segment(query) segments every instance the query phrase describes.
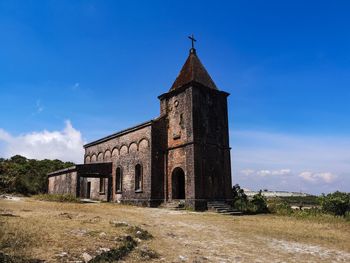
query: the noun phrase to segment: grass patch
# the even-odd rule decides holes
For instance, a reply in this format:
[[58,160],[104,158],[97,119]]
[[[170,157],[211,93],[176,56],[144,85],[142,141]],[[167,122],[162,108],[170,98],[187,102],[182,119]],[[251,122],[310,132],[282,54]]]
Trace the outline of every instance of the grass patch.
[[350,223],[350,220],[346,217],[340,216],[336,216],[322,212],[320,209],[314,208],[313,209],[305,210],[295,210],[289,215],[291,216],[298,219],[303,220],[308,220],[317,222],[322,223]]
[[69,194],[39,194],[32,197],[34,198],[34,199],[42,201],[46,201],[61,202],[65,202],[80,203],[81,201],[73,195]]
[[[21,258],[30,258],[31,256],[30,252],[27,249],[31,247],[36,244],[32,236],[33,236],[33,231],[27,228],[23,229],[20,227],[16,227],[16,225],[22,225],[21,221],[15,222],[0,221],[0,251],[3,252],[2,258],[12,262],[11,260],[18,260],[19,262],[25,262],[27,261],[19,261]],[[8,262],[4,261],[0,260],[0,262]],[[14,263],[18,261],[13,261]]]
[[7,255],[1,252],[0,253],[0,262],[7,263],[40,263],[44,262],[43,260],[35,259],[29,259],[17,256],[13,256]]
[[128,233],[135,237],[140,239],[143,240],[148,240],[153,238],[153,237],[148,231],[141,228],[137,226],[132,226],[127,229]]
[[319,206],[320,204],[317,196],[313,196],[311,195],[309,196],[298,196],[280,197],[272,197],[268,198],[269,202],[271,200],[276,200],[285,202],[290,205],[301,206]]
[[120,221],[112,221],[109,223],[115,227],[127,227],[130,225],[126,222]]
[[155,251],[146,247],[142,247],[144,248],[140,248],[139,253],[142,260],[147,260],[156,259],[160,257],[160,255]]
[[122,243],[123,244],[118,247],[110,250],[111,251],[104,252],[89,261],[89,263],[95,263],[110,262],[114,262],[119,260],[123,258],[129,254],[137,245],[137,242],[130,236],[126,236]]
[[320,223],[324,222],[325,223],[345,223],[350,222],[350,216],[346,214],[343,216],[337,216],[327,213],[325,213],[322,209],[317,207],[313,207],[308,209],[301,210],[297,209],[292,209],[289,203],[280,198],[272,198],[274,199],[269,199],[268,204],[268,208],[271,213],[276,215],[283,216],[287,216],[301,220],[305,220],[312,221]]

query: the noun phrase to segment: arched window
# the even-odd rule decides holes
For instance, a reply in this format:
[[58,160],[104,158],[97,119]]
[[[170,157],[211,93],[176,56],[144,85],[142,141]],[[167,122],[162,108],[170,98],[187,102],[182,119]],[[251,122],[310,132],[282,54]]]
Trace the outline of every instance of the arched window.
[[117,193],[121,193],[122,191],[122,176],[123,178],[122,171],[122,170],[119,166],[116,170],[116,183],[115,188]]
[[100,194],[104,194],[105,192],[105,178],[100,178],[99,186],[99,190]]
[[143,178],[142,166],[139,164],[138,163],[135,167],[135,191],[142,191],[142,176]]

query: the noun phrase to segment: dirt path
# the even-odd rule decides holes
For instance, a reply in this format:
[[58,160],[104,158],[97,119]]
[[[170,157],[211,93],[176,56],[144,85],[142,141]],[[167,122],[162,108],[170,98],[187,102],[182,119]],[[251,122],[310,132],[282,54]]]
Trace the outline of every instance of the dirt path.
[[[159,253],[159,257],[152,262],[188,262],[192,263],[207,262],[350,262],[350,223],[336,222],[323,223],[269,215],[230,217],[207,212],[201,213],[129,206],[125,206],[107,203],[97,204],[67,204],[37,201],[30,199],[24,199],[19,201],[0,200],[0,210],[9,211],[19,217],[1,219],[13,222],[15,227],[33,225],[33,234],[35,229],[52,232],[50,235],[56,237],[57,243],[50,243],[54,252],[70,251],[70,246],[75,245],[75,250],[78,255],[87,249],[87,241],[94,245],[96,241],[88,241],[89,236],[79,237],[87,239],[83,242],[69,243],[65,241],[57,242],[73,229],[90,229],[97,233],[105,232],[107,237],[117,234],[116,230],[110,227],[110,221],[115,220],[124,221],[131,225],[139,226],[151,233],[154,237],[150,242],[140,244],[140,247],[146,246]],[[140,257],[136,256],[136,251],[125,258],[123,262],[140,262]],[[42,243],[42,250],[36,247],[32,249],[39,258],[41,251],[47,251],[47,243]],[[96,240],[105,244],[97,234]],[[62,214],[70,215],[69,218],[62,218]],[[50,254],[45,256],[50,259]],[[94,218],[98,218],[95,223]]]
[[147,214],[144,222],[153,223],[147,227],[157,236],[155,243],[155,248],[165,257],[166,261],[177,262],[350,262],[350,253],[342,250],[301,242],[289,241],[285,239],[266,236],[255,233],[255,229],[250,230],[243,224],[240,229],[239,225],[246,220],[257,220],[256,225],[261,224],[259,216],[251,217],[229,217],[208,213],[197,213],[170,211],[158,209],[152,209],[153,211]]

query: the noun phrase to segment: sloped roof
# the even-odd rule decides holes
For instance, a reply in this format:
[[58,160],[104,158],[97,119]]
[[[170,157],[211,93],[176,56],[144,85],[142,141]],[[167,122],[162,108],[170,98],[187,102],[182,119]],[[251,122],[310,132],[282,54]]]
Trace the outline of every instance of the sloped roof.
[[194,82],[202,84],[202,85],[212,89],[218,90],[218,89],[205,68],[198,57],[194,48],[192,48],[188,57],[179,74],[173,84],[170,90],[171,91],[172,91],[183,86],[192,82]]

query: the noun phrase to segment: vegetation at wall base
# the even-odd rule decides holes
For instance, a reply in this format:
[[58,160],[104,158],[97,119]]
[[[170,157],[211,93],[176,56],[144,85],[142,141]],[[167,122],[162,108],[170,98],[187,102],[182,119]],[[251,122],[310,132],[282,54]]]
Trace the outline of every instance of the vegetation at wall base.
[[43,193],[47,192],[47,174],[56,170],[67,168],[74,165],[74,163],[68,162],[63,162],[59,160],[42,160],[28,159],[20,155],[16,155],[8,159],[0,158],[0,192],[9,193],[17,193],[25,195],[31,195],[36,194]]
[[45,201],[63,202],[67,202],[80,203],[81,201],[73,195],[69,194],[37,194],[39,195],[34,195],[33,198],[38,200]]
[[241,190],[240,186],[237,184],[235,185],[234,185],[232,189],[233,197],[233,207],[238,210],[246,214],[252,214],[267,213],[269,212],[267,206],[267,199],[262,195],[261,190],[258,194],[254,195],[252,199],[249,199],[242,188]]

